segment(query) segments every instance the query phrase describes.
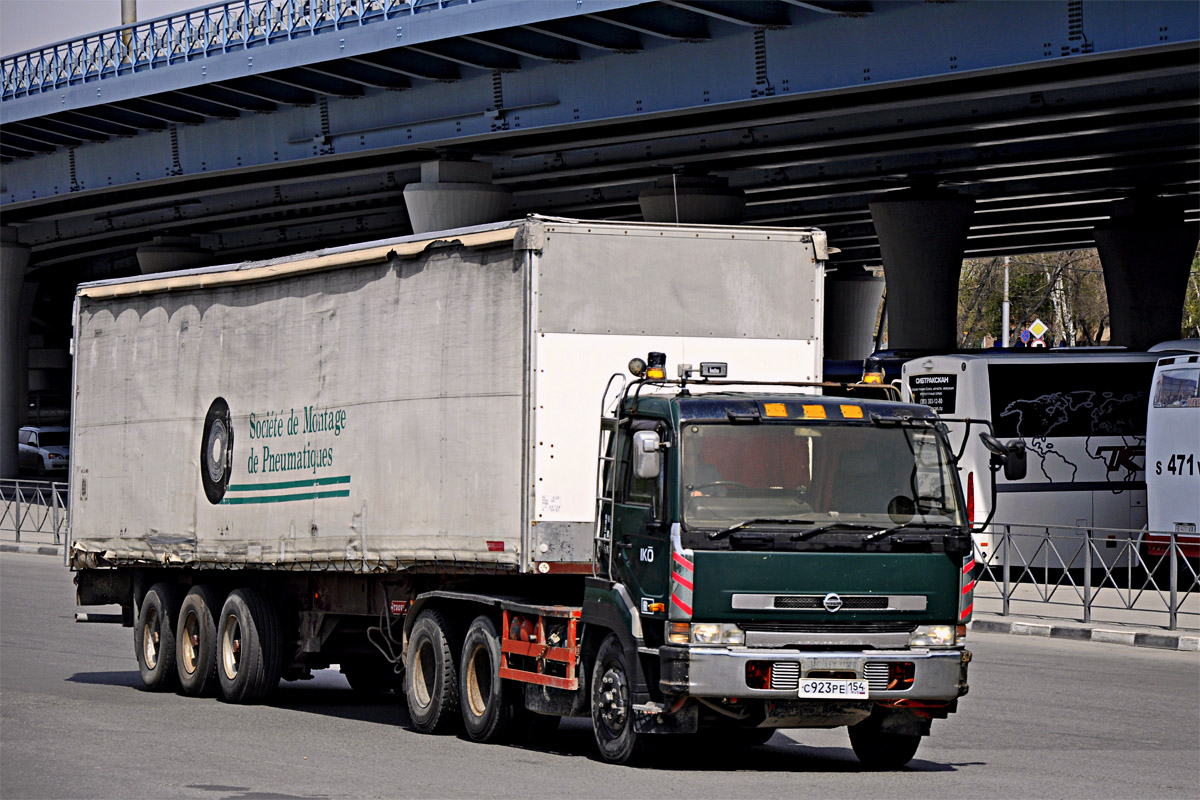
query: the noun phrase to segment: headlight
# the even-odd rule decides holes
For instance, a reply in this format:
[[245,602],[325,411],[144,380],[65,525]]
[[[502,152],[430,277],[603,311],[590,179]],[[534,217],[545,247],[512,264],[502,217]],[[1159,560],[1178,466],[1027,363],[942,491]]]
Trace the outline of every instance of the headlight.
[[676,644],[717,645],[745,645],[745,633],[734,623],[670,623],[669,640]]
[[923,625],[916,628],[910,637],[909,646],[940,647],[949,647],[962,643],[966,636],[966,626],[938,625]]

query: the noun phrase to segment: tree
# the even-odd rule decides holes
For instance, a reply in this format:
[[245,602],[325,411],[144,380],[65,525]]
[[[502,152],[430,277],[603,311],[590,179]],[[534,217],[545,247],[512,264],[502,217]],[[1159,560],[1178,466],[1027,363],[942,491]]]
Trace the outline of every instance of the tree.
[[[1037,318],[1050,327],[1044,337],[1048,343],[1097,344],[1103,337],[1108,327],[1108,308],[1102,272],[1095,250],[1086,250],[1019,256],[1010,259],[1010,340],[1015,343],[1021,330]],[[1002,258],[964,261],[960,283],[959,312],[960,347],[979,346],[987,333],[1002,339],[1001,331],[1004,267]]]

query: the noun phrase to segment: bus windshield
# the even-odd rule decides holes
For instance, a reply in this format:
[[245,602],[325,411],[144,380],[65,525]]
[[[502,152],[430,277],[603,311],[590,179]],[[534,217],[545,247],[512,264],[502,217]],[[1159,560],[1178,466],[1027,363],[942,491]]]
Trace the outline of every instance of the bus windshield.
[[932,429],[903,426],[774,423],[757,425],[713,423],[683,425],[681,451],[684,522],[691,527],[724,527],[739,521],[765,518],[819,524],[842,522],[884,527],[913,524],[965,525],[951,457],[942,438]]

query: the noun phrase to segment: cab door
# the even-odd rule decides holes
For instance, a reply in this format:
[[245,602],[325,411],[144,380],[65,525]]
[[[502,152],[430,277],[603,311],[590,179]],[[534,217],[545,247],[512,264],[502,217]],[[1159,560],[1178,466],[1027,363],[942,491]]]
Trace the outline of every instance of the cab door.
[[[665,458],[659,458],[663,466],[654,478],[638,478],[633,469],[634,434],[640,431],[656,431],[662,441],[670,428],[660,421],[635,418],[629,428],[622,430],[617,489],[614,510],[613,531],[615,578],[624,582],[642,613],[665,616],[665,605],[669,588],[669,526],[666,522],[664,498],[665,482]],[[664,612],[650,611],[653,604],[663,604]]]

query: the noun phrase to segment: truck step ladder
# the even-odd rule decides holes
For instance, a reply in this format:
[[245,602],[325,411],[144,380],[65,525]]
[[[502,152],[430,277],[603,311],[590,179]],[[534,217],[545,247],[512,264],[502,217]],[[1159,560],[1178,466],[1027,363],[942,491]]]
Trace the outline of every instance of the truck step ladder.
[[[616,436],[620,422],[618,416],[622,403],[626,386],[625,376],[621,373],[614,373],[609,380],[601,400],[600,431],[598,443],[596,489],[596,511],[593,553],[593,571],[596,576],[610,578],[612,574],[612,521],[615,508],[615,494]],[[608,398],[613,389],[616,383],[616,397],[612,404],[612,413],[608,412],[610,405]]]

